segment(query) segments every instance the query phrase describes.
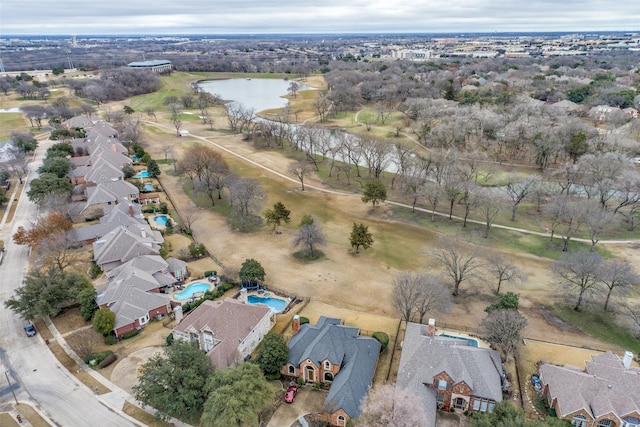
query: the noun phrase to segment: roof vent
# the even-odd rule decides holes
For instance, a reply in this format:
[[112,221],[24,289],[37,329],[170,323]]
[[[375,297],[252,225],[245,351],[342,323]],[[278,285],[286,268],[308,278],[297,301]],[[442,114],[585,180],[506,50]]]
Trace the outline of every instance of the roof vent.
[[608,388],[611,389],[612,387],[612,385],[610,384],[608,384]]

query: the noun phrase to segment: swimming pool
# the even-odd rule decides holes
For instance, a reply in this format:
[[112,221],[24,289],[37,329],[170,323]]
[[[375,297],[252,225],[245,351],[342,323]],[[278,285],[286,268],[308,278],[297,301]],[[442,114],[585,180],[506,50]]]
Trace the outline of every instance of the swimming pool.
[[146,170],[138,172],[135,176],[134,174],[133,178],[145,178],[150,177],[150,173]]
[[266,304],[277,312],[281,312],[287,305],[287,301],[283,299],[271,297],[264,297],[253,295],[248,295],[248,302],[251,304]]
[[438,336],[449,338],[467,341],[469,346],[475,347],[479,347],[478,342],[477,340],[469,338],[458,336],[451,335],[442,333]]
[[153,221],[159,226],[165,227],[168,221],[169,221],[169,217],[166,215],[156,215],[155,217],[154,215]]
[[206,283],[199,282],[188,285],[185,290],[174,295],[173,297],[178,300],[185,300],[191,298],[195,296],[200,296],[210,289],[210,285]]

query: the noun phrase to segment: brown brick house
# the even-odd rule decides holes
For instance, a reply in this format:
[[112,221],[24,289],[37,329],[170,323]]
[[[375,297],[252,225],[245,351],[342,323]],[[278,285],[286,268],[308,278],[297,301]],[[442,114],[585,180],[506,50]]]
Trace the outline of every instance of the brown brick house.
[[593,355],[590,361],[585,361],[585,369],[570,365],[560,366],[548,364],[541,365],[539,370],[543,394],[551,408],[555,410],[558,418],[568,420],[574,427],[640,427],[640,369],[631,366],[632,358],[631,352],[627,352],[622,360],[610,351],[600,355]]
[[359,329],[343,325],[341,320],[321,316],[316,325],[308,324],[299,326],[299,319],[294,316],[294,335],[289,343],[289,359],[280,371],[283,375],[292,378],[300,378],[309,383],[319,383],[329,387],[329,392],[325,400],[325,409],[320,418],[334,426],[344,427],[349,419],[360,415],[360,403],[367,394],[372,382],[380,350],[380,343],[372,338],[359,336]]
[[435,327],[408,322],[406,328],[396,386],[418,396],[424,411],[430,422],[429,426],[435,426],[436,410],[438,405],[463,411],[492,411],[495,403],[502,400],[502,368],[500,355],[492,349],[473,347],[467,341],[435,335]]

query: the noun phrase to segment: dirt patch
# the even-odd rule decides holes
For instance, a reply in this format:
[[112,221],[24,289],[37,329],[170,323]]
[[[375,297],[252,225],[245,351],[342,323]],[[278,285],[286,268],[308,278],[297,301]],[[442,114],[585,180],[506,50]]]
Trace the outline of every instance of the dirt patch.
[[584,334],[581,330],[575,326],[565,321],[554,314],[549,310],[549,308],[541,305],[537,305],[536,310],[542,317],[543,319],[553,327],[563,332],[569,332],[575,334]]
[[133,394],[133,386],[137,384],[138,380],[139,367],[154,355],[163,351],[164,347],[147,347],[136,351],[118,362],[111,373],[111,381],[123,389],[132,394]]

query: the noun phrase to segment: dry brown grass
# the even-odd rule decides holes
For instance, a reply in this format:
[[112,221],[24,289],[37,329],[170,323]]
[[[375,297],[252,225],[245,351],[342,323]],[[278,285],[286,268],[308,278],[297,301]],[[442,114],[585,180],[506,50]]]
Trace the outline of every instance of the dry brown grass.
[[172,427],[173,424],[158,419],[153,415],[134,405],[129,402],[125,401],[123,407],[123,412],[150,427]]
[[24,419],[31,423],[35,427],[50,427],[51,425],[43,418],[40,415],[31,405],[24,403],[20,403],[15,407],[20,413]]
[[12,415],[8,413],[0,413],[0,425],[4,427],[18,427],[19,425],[18,423]]
[[94,393],[99,394],[103,394],[111,392],[111,390],[93,377],[90,373],[86,371],[81,370],[77,372],[76,371],[75,375],[81,382],[91,389]]
[[56,317],[52,319],[52,321],[60,333],[63,335],[69,332],[74,331],[82,327],[87,326],[92,324],[84,320],[80,314],[79,308],[73,308],[64,312]]

